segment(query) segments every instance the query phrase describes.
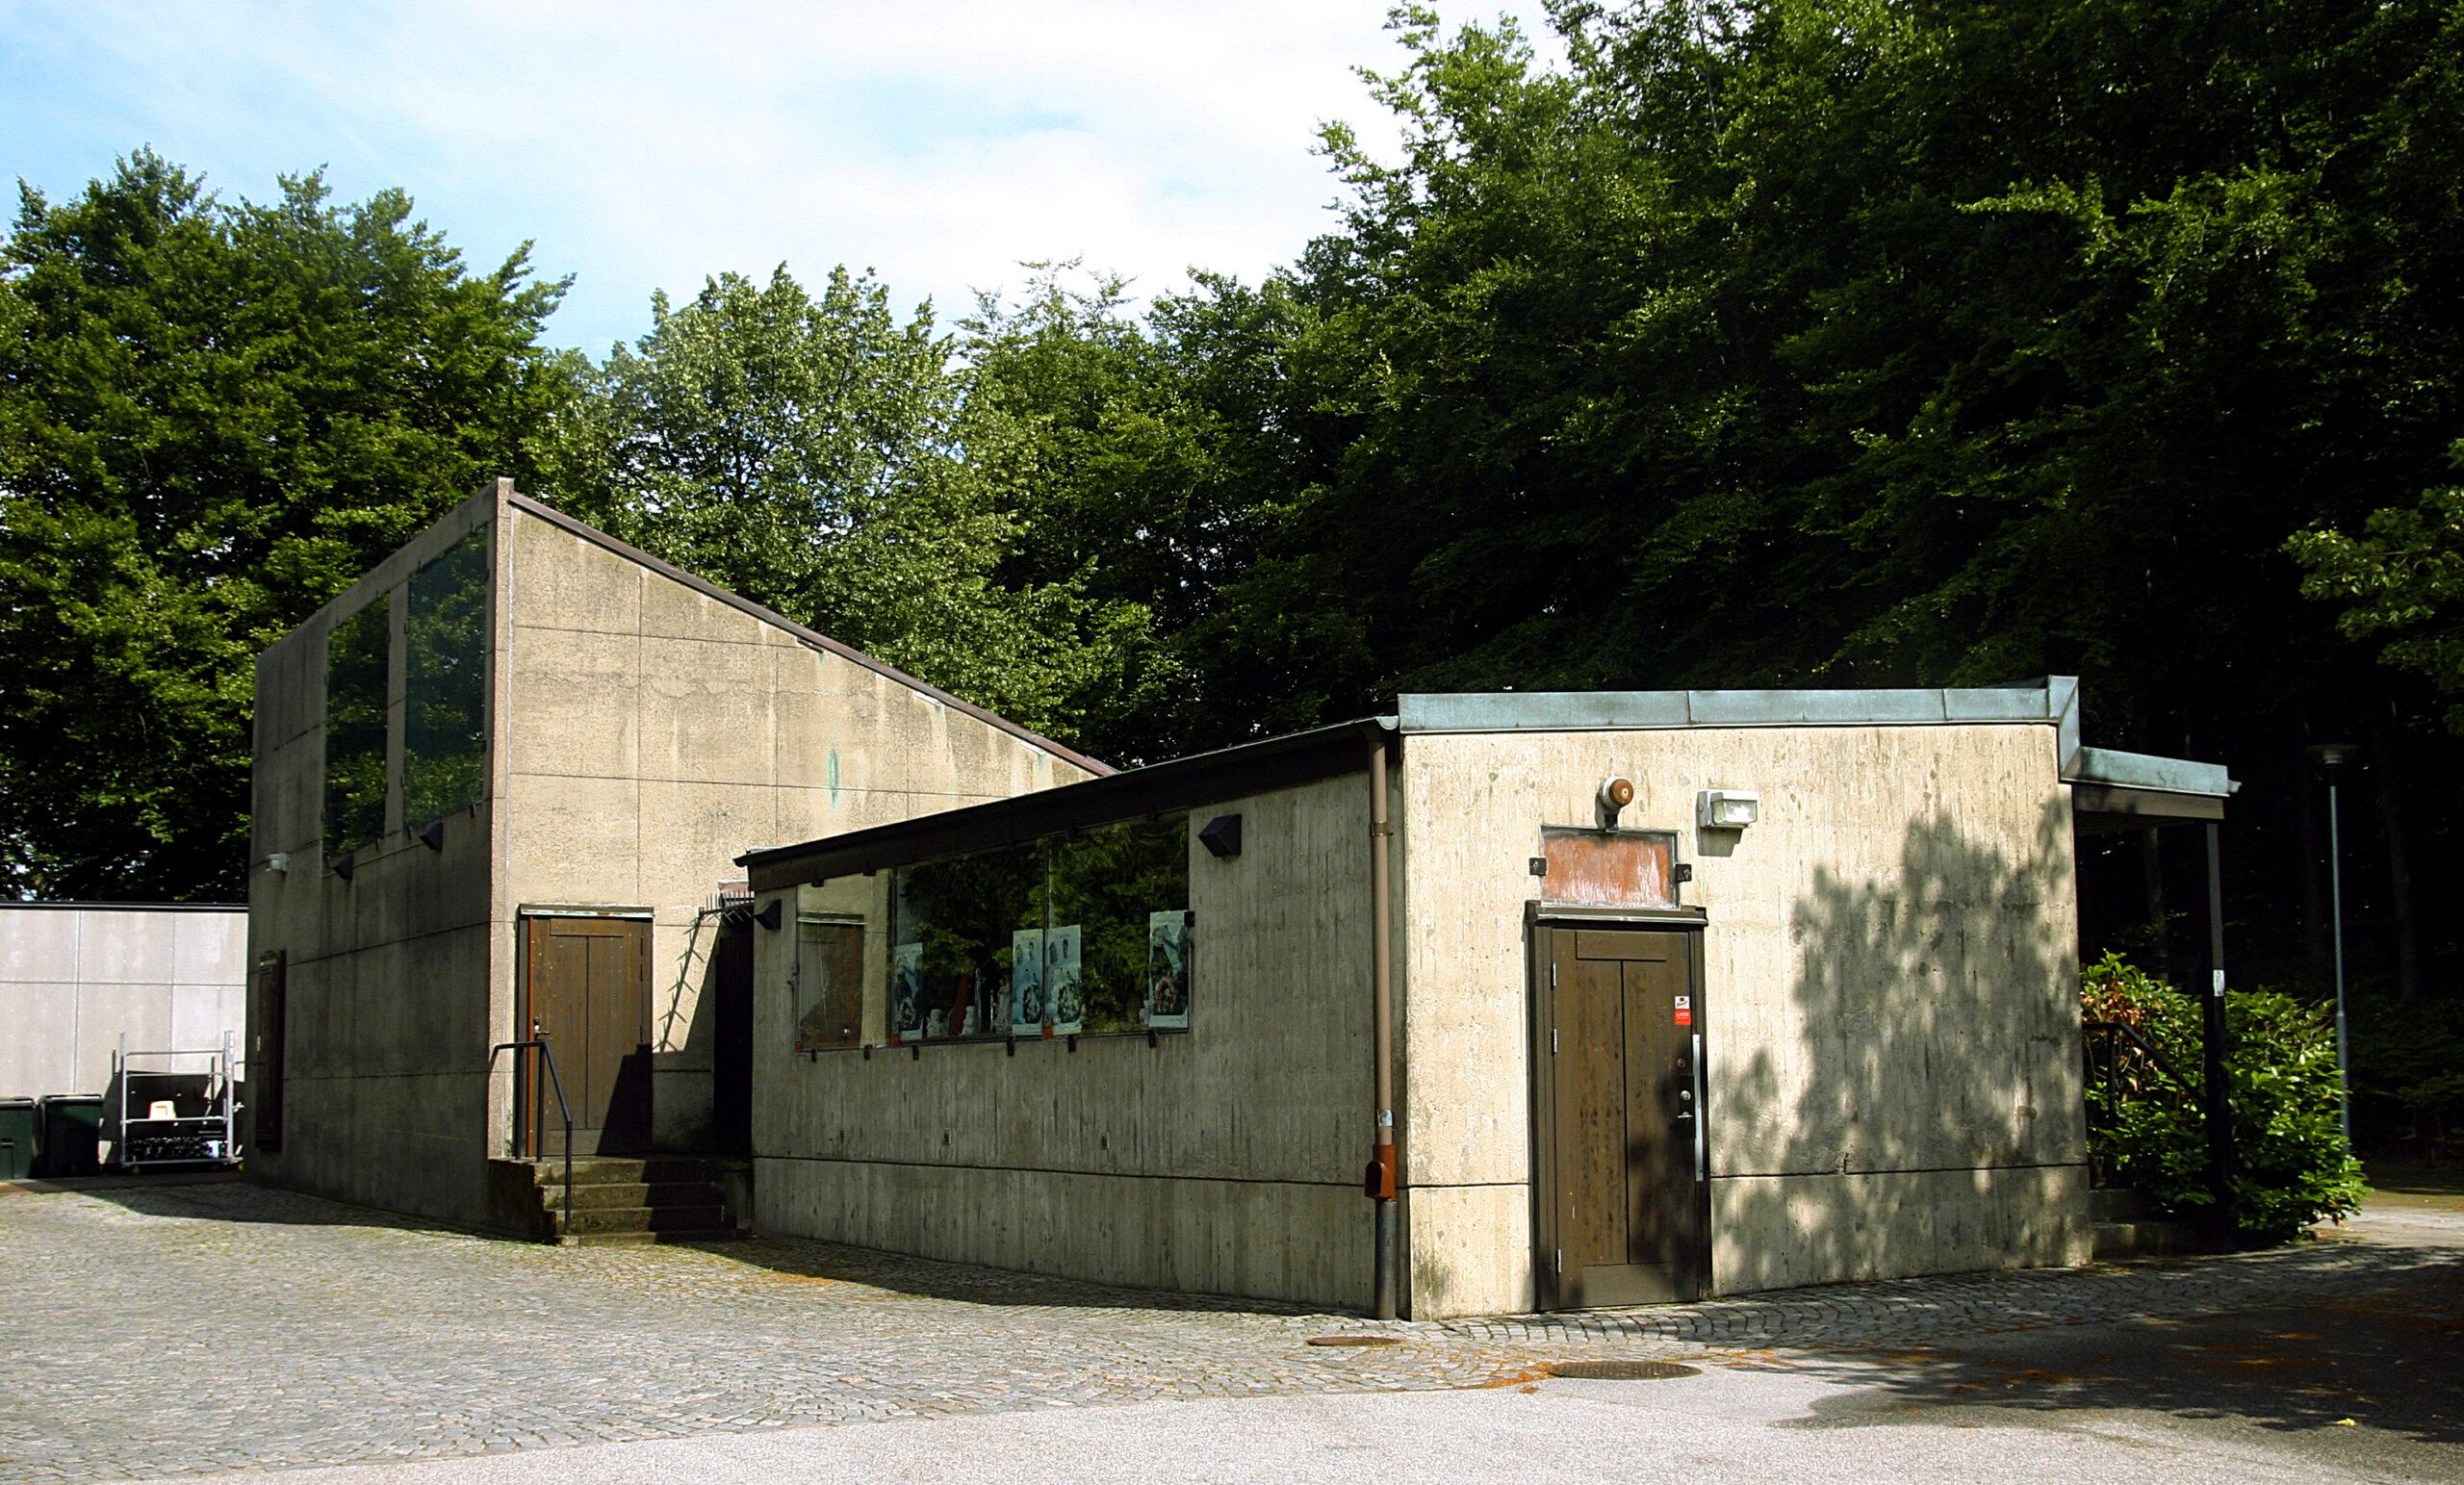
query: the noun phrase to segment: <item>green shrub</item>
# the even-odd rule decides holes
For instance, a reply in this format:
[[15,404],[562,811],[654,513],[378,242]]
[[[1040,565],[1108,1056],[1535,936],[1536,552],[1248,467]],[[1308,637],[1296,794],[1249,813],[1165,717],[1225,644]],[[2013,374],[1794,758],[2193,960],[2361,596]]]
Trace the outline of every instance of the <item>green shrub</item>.
[[[2361,1167],[2350,1156],[2340,1128],[2333,1032],[2328,1012],[2276,991],[2228,991],[2226,1002],[2228,1100],[2233,1118],[2235,1216],[2243,1240],[2279,1242],[2313,1222],[2352,1212],[2363,1188]],[[2205,1133],[2198,1104],[2203,1071],[2200,1008],[2193,998],[2109,953],[2083,975],[2083,1012],[2087,1019],[2118,1021],[2136,1029],[2191,1086],[2182,1091],[2133,1051],[2122,1053],[2115,1079],[2089,1088],[2093,1156],[2116,1179],[2137,1188],[2169,1213],[2192,1216],[2213,1204],[2205,1170]]]

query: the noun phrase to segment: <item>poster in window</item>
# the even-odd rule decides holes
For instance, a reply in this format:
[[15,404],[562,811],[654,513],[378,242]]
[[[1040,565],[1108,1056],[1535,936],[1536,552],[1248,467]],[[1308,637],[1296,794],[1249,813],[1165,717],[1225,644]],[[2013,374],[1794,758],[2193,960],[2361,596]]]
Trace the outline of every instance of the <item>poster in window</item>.
[[1044,987],[1050,1006],[1053,1034],[1060,1036],[1078,1035],[1084,1029],[1084,1002],[1081,979],[1081,928],[1077,924],[1053,928],[1045,933]]
[[1145,1023],[1151,1029],[1188,1030],[1190,1011],[1189,945],[1190,929],[1185,909],[1150,912],[1147,944]]
[[1046,1011],[1043,994],[1044,933],[1040,930],[1014,931],[1009,1001],[1009,1031],[1012,1036],[1041,1037]]
[[890,979],[890,1033],[894,1039],[911,1038],[921,1035],[924,1019],[921,980],[923,946],[920,942],[896,945],[893,950]]

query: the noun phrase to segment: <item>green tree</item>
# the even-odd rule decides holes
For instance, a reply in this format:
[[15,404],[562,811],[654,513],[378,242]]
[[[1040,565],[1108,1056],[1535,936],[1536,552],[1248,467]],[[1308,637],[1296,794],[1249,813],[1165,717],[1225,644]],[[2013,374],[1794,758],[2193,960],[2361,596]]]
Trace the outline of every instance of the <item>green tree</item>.
[[1005,419],[1019,436],[1005,447],[1018,468],[985,468],[1012,510],[1034,533],[1004,559],[999,577],[1012,586],[1078,580],[1090,597],[1151,611],[1158,642],[1140,657],[1144,681],[1086,721],[1092,746],[1112,758],[1151,760],[1314,722],[1314,711],[1291,706],[1285,687],[1254,684],[1245,662],[1270,629],[1242,585],[1307,476],[1290,407],[1297,386],[1283,354],[1302,316],[1284,282],[1254,289],[1202,272],[1191,293],[1160,298],[1142,318],[1129,312],[1126,282],[1066,265],[1035,265],[1027,291],[1014,302],[988,294],[962,325],[970,408]]
[[[2351,639],[2387,636],[2379,654],[2387,664],[2425,675],[2451,703],[2445,718],[2450,730],[2464,735],[2464,487],[2447,486],[2426,491],[2415,508],[2392,507],[2371,513],[2360,537],[2328,529],[2297,534],[2288,548],[2306,572],[2301,590],[2308,598],[2344,603],[2337,627]],[[2457,446],[2457,457],[2464,462],[2464,445]]]
[[[1244,540],[1167,638],[1200,668],[1184,688],[1288,725],[1369,709],[1397,688],[1980,683],[2050,671],[2083,675],[2102,741],[2224,759],[2249,785],[2233,811],[2235,884],[2267,903],[2297,896],[2302,743],[2416,716],[2422,688],[2370,665],[2325,605],[2303,603],[2286,539],[2305,529],[2348,530],[2446,480],[2446,449],[2464,426],[2464,5],[2116,0],[2018,9],[1972,0],[1664,0],[1616,7],[1569,1],[1553,8],[1570,60],[1544,69],[1511,25],[1449,28],[1418,7],[1397,12],[1404,64],[1373,85],[1403,135],[1391,155],[1332,127],[1324,143],[1346,190],[1341,223],[1266,286],[1282,314],[1251,321],[1241,298],[1173,302],[1175,338],[1203,346],[1200,324],[1264,324],[1269,384],[1231,512]],[[2453,876],[2456,802],[2441,796],[2383,805],[2377,828],[2448,844],[2425,883]],[[1089,469],[1136,467],[1128,422],[1116,438],[1055,452]],[[2280,912],[2253,924],[2250,953],[2280,964],[2297,937]],[[1136,397],[1219,416],[1155,367]],[[1139,437],[1166,451],[1198,423]],[[2405,770],[2436,778],[2450,755]]]
[[1062,563],[1004,583],[1002,567],[1032,541],[1033,501],[1018,498],[1042,473],[1023,415],[995,397],[969,397],[969,379],[926,306],[902,323],[880,281],[835,269],[816,296],[782,268],[764,284],[724,273],[681,308],[654,295],[651,332],[578,375],[574,392],[534,441],[547,495],[640,547],[973,701],[1071,741],[1085,734],[1087,717],[1140,695],[1150,619],[1142,603],[1091,597],[1085,568]]
[[0,892],[107,899],[233,897],[244,884],[254,655],[487,477],[526,474],[518,444],[555,377],[535,340],[563,285],[532,282],[524,251],[475,275],[396,191],[338,207],[317,175],[285,179],[274,203],[224,202],[177,166],[141,150],[74,199],[56,204],[27,187],[0,257]]

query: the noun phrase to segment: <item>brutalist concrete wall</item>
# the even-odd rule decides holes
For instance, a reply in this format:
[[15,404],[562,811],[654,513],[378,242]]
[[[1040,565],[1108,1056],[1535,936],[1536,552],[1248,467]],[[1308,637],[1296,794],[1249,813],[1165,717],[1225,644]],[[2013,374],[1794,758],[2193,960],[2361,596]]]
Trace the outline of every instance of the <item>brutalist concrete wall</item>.
[[[513,1061],[489,1049],[516,1037],[517,931],[526,908],[635,909],[654,922],[654,1139],[669,1149],[701,1146],[711,1119],[711,1030],[705,998],[717,932],[717,890],[739,853],[1090,776],[1073,757],[820,643],[517,494],[500,480],[429,528],[259,658],[248,963],[286,956],[288,1018],[258,1032],[284,1037],[285,1130],[279,1150],[251,1149],[248,1168],[268,1180],[367,1204],[480,1225],[492,1222],[487,1162],[511,1152]],[[485,798],[447,818],[435,845],[413,836],[403,811],[405,586],[419,568],[477,527],[490,531]],[[387,801],[382,833],[340,876],[322,848],[326,641],[337,624],[381,597],[390,600]]]
[[235,906],[0,904],[0,1097],[105,1092],[121,1035],[133,1050],[212,1050],[229,1035],[234,1054],[244,1058],[245,1000],[244,991],[245,910]]
[[[720,883],[742,877],[732,858],[749,849],[798,842],[1091,777],[1091,771],[1049,748],[702,589],[579,525],[518,501],[511,518],[499,714],[506,719],[499,790],[503,827],[495,898],[499,962],[494,1017],[501,1037],[513,1034],[513,929],[526,906],[637,909],[653,921],[654,1134],[662,1148],[692,1149],[705,1142],[712,1115],[712,1023],[708,1008]],[[494,1127],[509,1129],[511,1089],[498,1088]]]
[[[406,586],[413,573],[475,528],[487,527],[500,572],[510,486],[500,482],[467,499],[258,658],[248,931],[249,965],[280,953],[287,962],[287,1018],[277,1026],[266,1012],[262,976],[251,975],[251,1023],[260,1037],[282,1038],[284,1127],[280,1149],[265,1150],[248,1131],[247,1167],[252,1177],[360,1203],[475,1224],[486,1220],[487,1102],[490,1041],[492,802],[485,801],[445,818],[436,848],[406,834],[402,785]],[[326,639],[336,625],[382,597],[390,609],[387,793],[383,828],[373,842],[354,852],[346,880],[323,852],[323,791]],[[491,632],[501,627],[492,601]]]
[[[1696,875],[1682,896],[1705,909],[1707,1069],[1714,1287],[1727,1293],[1850,1279],[2084,1262],[2086,1182],[2070,815],[2050,726],[1950,726],[1413,735],[1402,761],[1402,1144],[1412,1308],[1420,1317],[1525,1310],[1533,1304],[1526,908],[1544,826],[1591,824],[1599,780],[1624,774],[1638,785],[1626,826],[1675,830]],[[1711,786],[1760,791],[1761,821],[1739,833],[1696,831],[1695,792]]]
[[[756,935],[757,1197],[761,1230],[1102,1282],[1360,1309],[1371,1301],[1373,1208],[1359,1189],[1372,1122],[1369,798],[1363,774],[1218,802],[1194,814],[1243,816],[1242,855],[1219,860],[1191,841],[1192,1024],[1187,1034],[1082,1037],[1076,1041],[964,1041],[798,1055],[788,980],[791,934]],[[794,921],[792,892],[766,893]],[[875,974],[884,949],[876,933],[867,948]]]

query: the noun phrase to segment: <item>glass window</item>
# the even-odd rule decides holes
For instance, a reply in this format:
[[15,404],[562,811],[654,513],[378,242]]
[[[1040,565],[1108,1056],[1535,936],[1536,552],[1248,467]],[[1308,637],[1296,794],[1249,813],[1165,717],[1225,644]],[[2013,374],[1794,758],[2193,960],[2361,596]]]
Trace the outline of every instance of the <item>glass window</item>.
[[880,1038],[879,1015],[867,1017],[868,1000],[864,979],[864,948],[872,882],[857,877],[798,889],[795,956],[790,971],[796,1016],[795,1050],[859,1045]]
[[419,568],[409,580],[406,637],[404,786],[406,826],[416,827],[476,803],[485,797],[487,763],[485,718],[487,693],[489,559],[487,527],[472,530],[441,555]]
[[1046,955],[1055,1030],[1105,1034],[1146,1029],[1158,928],[1166,928],[1165,947],[1182,960],[1179,971],[1167,971],[1167,1016],[1158,1026],[1187,1026],[1188,828],[1186,817],[1100,827],[1050,841],[1052,920]]
[[889,950],[886,1033],[893,1041],[1009,1034],[1043,1013],[1039,960],[1043,951],[1045,876],[1040,847],[1030,845],[955,858],[898,870],[892,874],[892,942]]
[[323,797],[324,838],[327,855],[346,855],[376,840],[384,829],[386,797],[387,718],[390,651],[390,602],[381,597],[335,624],[329,634],[326,653]]
[[924,863],[891,872],[890,936],[884,954],[886,995],[884,1039],[901,1041],[970,1037],[1101,1035],[1190,1026],[1188,820],[1176,818],[1097,828],[1015,847]]

